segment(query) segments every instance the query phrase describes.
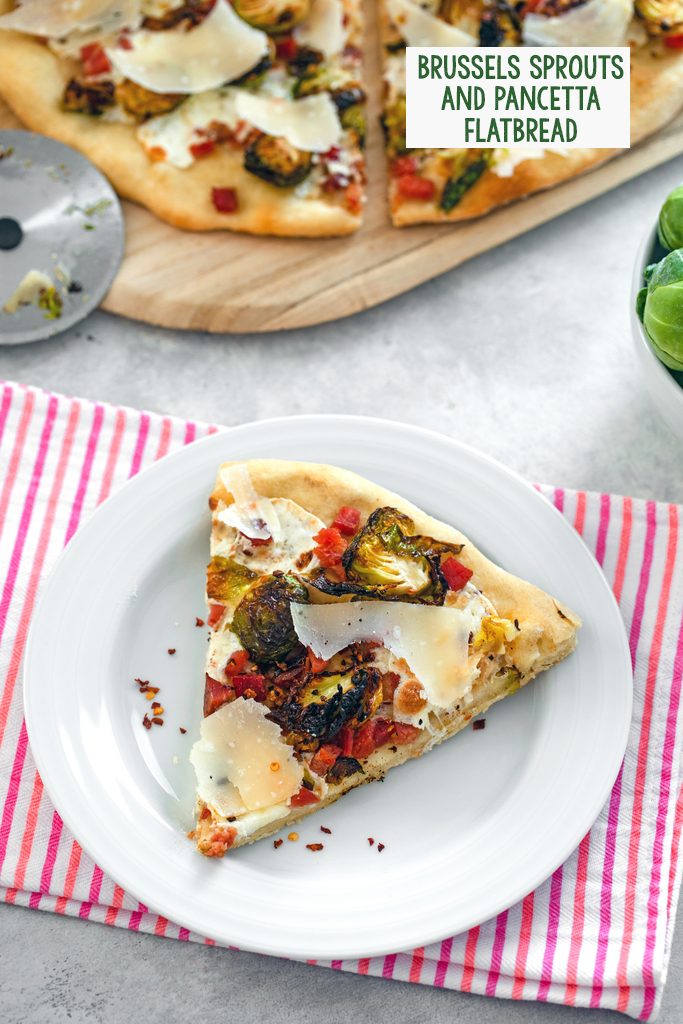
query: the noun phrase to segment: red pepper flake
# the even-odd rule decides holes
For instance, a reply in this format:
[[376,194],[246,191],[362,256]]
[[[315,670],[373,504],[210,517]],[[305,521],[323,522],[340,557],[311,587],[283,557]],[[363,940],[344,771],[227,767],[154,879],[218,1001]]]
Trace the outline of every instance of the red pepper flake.
[[320,843],[311,843],[306,845],[306,848],[314,852],[318,852],[324,849],[324,844]]
[[332,830],[329,828],[325,826],[320,826],[320,830],[324,833],[330,835],[328,834],[332,834]]
[[208,138],[198,142],[191,144],[189,148],[192,155],[196,160],[209,155],[214,151],[216,144],[214,140],[210,138]]
[[151,729],[152,723],[152,722],[149,718],[146,712],[145,713],[142,722],[143,726],[148,730]]
[[196,617],[195,624],[198,628],[204,627],[205,623],[203,619]]
[[155,701],[153,701],[151,707],[152,711],[156,713],[158,713],[162,706],[159,702]]
[[380,853],[384,850],[385,846],[385,844],[381,843],[379,843],[377,847],[378,852],[380,852]]
[[275,849],[277,849],[283,844],[283,840],[284,839],[280,838],[276,840],[274,840],[273,845]]
[[472,722],[472,727],[474,731],[479,731],[485,729],[486,721],[485,719],[478,719]]
[[187,729],[183,728],[184,727],[179,727],[179,732],[184,735],[185,734],[187,733]]
[[371,847],[373,846],[375,842],[374,838],[370,837],[368,837],[368,842]]
[[170,655],[174,655],[176,652],[176,648],[169,648],[167,652]]
[[153,724],[160,726],[164,725],[163,718],[162,718],[158,716],[154,716],[151,720]]

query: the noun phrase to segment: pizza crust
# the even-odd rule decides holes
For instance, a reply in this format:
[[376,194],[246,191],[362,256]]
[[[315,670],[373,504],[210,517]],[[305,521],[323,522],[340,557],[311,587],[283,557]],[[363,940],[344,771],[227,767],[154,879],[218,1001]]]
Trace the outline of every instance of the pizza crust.
[[[396,203],[396,184],[392,181],[390,185],[392,220],[396,226],[407,226],[412,224],[457,222],[481,216],[498,207],[554,186],[579,175],[618,155],[621,150],[599,149],[570,149],[566,155],[550,153],[539,159],[526,161],[516,166],[511,177],[503,179],[488,169],[449,214],[434,205],[417,201]],[[679,51],[668,51],[660,44],[653,43],[631,51],[631,146],[636,145],[668,123],[683,108],[683,57]]]
[[[429,535],[438,540],[465,545],[459,559],[474,571],[472,582],[492,601],[498,615],[518,620],[521,627],[519,637],[506,648],[506,665],[511,658],[523,677],[513,686],[494,674],[503,661],[493,661],[490,675],[475,682],[472,691],[473,703],[442,716],[444,730],[435,735],[425,731],[411,743],[399,746],[394,751],[388,746],[377,749],[364,764],[365,772],[329,786],[327,796],[317,804],[295,809],[288,815],[250,835],[236,840],[233,847],[250,844],[293,824],[308,814],[327,806],[353,788],[383,777],[388,770],[421,755],[466,727],[472,718],[483,713],[493,704],[570,654],[575,646],[580,619],[564,605],[532,584],[511,575],[489,560],[458,530],[431,517],[401,497],[347,470],[326,465],[275,460],[253,460],[245,462],[256,491],[267,497],[287,497],[328,524],[332,522],[341,505],[356,507],[364,520],[378,507],[391,506],[411,517],[417,533]],[[213,831],[227,823],[221,820],[200,817],[204,804],[199,802],[199,822],[193,836],[200,847],[203,841],[208,845]],[[211,506],[229,500],[220,473],[235,463],[225,463],[219,472],[211,498]]]
[[[355,231],[361,224],[361,216],[350,213],[345,207],[320,200],[300,197],[259,180],[242,167],[242,154],[224,146],[185,169],[179,169],[164,161],[151,162],[136,135],[136,125],[110,123],[96,117],[63,111],[60,104],[72,67],[69,61],[60,60],[49,48],[34,38],[13,32],[0,31],[0,93],[17,117],[31,129],[79,149],[105,173],[120,196],[144,205],[163,220],[179,228],[194,231],[229,230],[261,235],[316,237],[344,235]],[[234,214],[216,212],[211,199],[212,187],[235,188],[240,208]],[[0,0],[0,13],[12,9],[11,0]]]

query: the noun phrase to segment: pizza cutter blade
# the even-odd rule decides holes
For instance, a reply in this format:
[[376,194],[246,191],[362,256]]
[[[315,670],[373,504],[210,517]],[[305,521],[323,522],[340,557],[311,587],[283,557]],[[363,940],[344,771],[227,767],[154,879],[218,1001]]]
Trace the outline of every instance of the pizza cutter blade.
[[[107,180],[84,156],[60,142],[25,131],[0,131],[0,344],[24,343],[47,338],[72,326],[96,308],[109,289],[123,256],[124,242],[123,216],[118,198]],[[47,288],[29,304],[22,305],[14,312],[6,312],[5,306],[31,271],[46,275],[52,283],[54,292]]]

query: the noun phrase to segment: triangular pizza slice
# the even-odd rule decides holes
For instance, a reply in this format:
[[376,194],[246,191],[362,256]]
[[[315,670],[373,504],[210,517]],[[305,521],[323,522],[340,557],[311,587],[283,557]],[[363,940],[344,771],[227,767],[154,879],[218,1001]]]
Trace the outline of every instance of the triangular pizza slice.
[[212,514],[211,555],[207,576],[208,623],[211,629],[207,658],[203,723],[190,757],[197,776],[197,824],[191,835],[201,853],[212,857],[264,837],[329,804],[359,784],[382,778],[389,769],[423,754],[573,651],[580,622],[573,612],[531,584],[514,577],[487,560],[459,531],[430,517],[400,497],[348,471],[333,466],[266,460],[221,465],[210,503]]

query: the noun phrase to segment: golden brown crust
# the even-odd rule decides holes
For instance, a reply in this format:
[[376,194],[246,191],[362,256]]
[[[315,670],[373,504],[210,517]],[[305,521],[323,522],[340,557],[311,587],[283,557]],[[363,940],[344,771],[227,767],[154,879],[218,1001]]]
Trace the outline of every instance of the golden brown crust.
[[[579,175],[618,155],[622,151],[605,149],[571,149],[565,155],[550,153],[539,159],[526,161],[517,165],[512,176],[505,178],[488,169],[449,214],[432,202],[398,201],[396,181],[390,181],[390,201],[393,223],[397,226],[425,223],[447,223],[476,218],[498,207],[554,186]],[[637,144],[669,122],[683,107],[683,56],[680,51],[668,50],[656,41],[632,50],[631,59],[631,146]]]
[[[141,203],[166,222],[184,230],[198,231],[229,230],[260,235],[319,237],[344,235],[354,232],[361,225],[361,217],[330,201],[301,198],[265,183],[243,169],[241,153],[223,146],[186,169],[178,169],[165,162],[151,162],[136,136],[136,125],[113,123],[95,117],[62,111],[60,102],[73,67],[69,61],[61,60],[36,38],[0,30],[0,93],[18,118],[31,129],[64,142],[83,152],[102,170],[122,197]],[[240,208],[233,214],[218,213],[211,200],[212,187],[235,188]],[[12,8],[11,0],[0,0],[0,13]]]

